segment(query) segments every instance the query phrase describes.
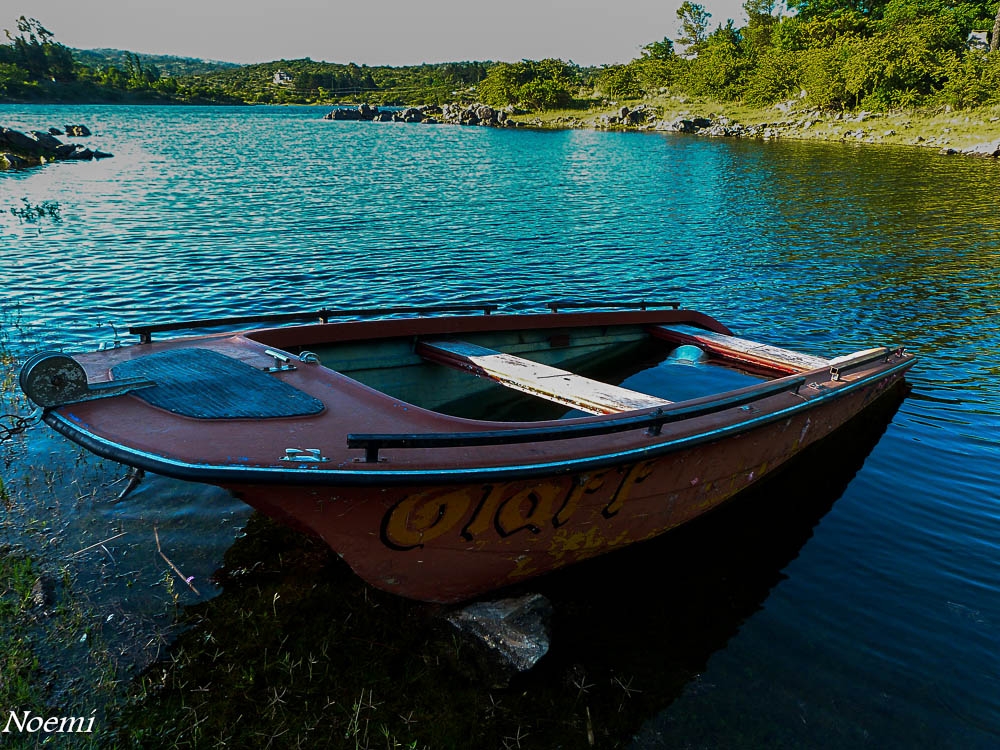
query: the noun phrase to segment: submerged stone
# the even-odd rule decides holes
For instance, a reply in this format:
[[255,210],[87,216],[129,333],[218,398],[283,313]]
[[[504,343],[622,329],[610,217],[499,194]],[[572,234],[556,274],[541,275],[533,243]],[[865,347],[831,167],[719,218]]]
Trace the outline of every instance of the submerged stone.
[[549,647],[549,624],[552,613],[552,604],[541,594],[528,594],[516,598],[474,603],[453,612],[447,616],[447,621],[460,632],[484,647],[500,670],[523,672],[530,670],[547,652]]

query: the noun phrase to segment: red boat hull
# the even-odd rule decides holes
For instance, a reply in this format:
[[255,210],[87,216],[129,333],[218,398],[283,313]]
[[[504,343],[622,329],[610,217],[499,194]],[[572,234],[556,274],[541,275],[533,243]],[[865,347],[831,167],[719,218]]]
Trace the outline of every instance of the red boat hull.
[[806,447],[830,435],[869,404],[902,383],[903,372],[897,372],[827,404],[734,436],[642,461],[599,470],[514,481],[457,483],[448,485],[363,488],[308,486],[229,486],[242,500],[268,515],[321,538],[345,560],[359,576],[378,588],[410,598],[445,603],[464,600],[660,534],[710,511],[785,463]]

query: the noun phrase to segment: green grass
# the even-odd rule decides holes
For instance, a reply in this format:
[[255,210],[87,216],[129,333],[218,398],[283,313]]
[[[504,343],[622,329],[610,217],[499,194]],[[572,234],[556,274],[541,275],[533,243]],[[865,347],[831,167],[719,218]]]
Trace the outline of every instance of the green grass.
[[[127,703],[119,709],[112,741],[122,747],[185,748],[217,747],[431,748],[523,748],[588,747],[588,729],[600,747],[622,747],[644,718],[654,714],[690,678],[689,670],[651,665],[640,675],[636,665],[649,664],[647,648],[640,642],[618,644],[606,660],[602,644],[578,644],[574,654],[586,653],[593,662],[584,667],[573,657],[547,655],[529,674],[513,675],[494,668],[477,645],[458,636],[442,617],[447,608],[405,600],[367,586],[319,540],[302,536],[255,514],[242,537],[229,550],[218,578],[224,590],[214,599],[184,608],[185,630],[164,657],[131,682]],[[623,646],[636,654],[619,660]]]
[[1000,105],[959,111],[939,107],[881,112],[821,111],[794,101],[787,106],[756,107],[730,102],[722,102],[702,97],[661,95],[650,99],[601,104],[596,102],[588,109],[552,110],[521,115],[514,119],[542,128],[599,128],[601,117],[615,113],[623,104],[631,108],[644,103],[657,109],[661,120],[672,121],[681,118],[704,117],[714,118],[723,117],[746,127],[772,125],[774,137],[798,140],[842,141],[961,150],[980,143],[1000,141]]
[[36,636],[32,614],[32,590],[38,577],[35,564],[28,558],[9,549],[0,554],[0,622],[4,625],[0,635],[0,706],[36,711],[43,710],[45,704],[43,691],[39,687],[39,659],[33,646]]

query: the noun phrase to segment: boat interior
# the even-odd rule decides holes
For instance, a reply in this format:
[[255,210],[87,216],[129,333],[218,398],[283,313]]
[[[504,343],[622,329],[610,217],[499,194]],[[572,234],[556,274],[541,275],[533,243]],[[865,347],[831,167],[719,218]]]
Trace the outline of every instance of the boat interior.
[[[681,309],[678,302],[598,303],[547,303],[552,315],[492,315],[500,305],[475,303],[418,308],[410,307],[285,313],[169,323],[130,327],[147,344],[153,333],[213,328],[222,331],[253,322],[279,326],[244,330],[243,336],[267,347],[279,365],[271,370],[295,368],[286,353],[326,367],[392,397],[423,408],[458,417],[504,421],[535,421],[627,412],[721,394],[821,368],[856,365],[887,351],[881,348],[833,361],[728,335],[721,323],[694,311]],[[568,308],[587,309],[586,315],[559,315]],[[343,319],[339,325],[325,325],[335,318]],[[673,308],[662,313],[652,308]],[[596,312],[611,309],[631,312]]]
[[[623,325],[466,333],[458,336],[381,338],[376,340],[326,343],[307,347],[324,366],[407,403],[454,416],[505,421],[534,421],[616,413],[726,392],[787,374],[790,367],[749,366],[690,343],[678,343],[686,337],[671,336],[664,326]],[[692,327],[672,326],[691,335],[709,333]],[[304,347],[289,347],[292,354],[302,355]],[[733,337],[721,338],[751,344]]]

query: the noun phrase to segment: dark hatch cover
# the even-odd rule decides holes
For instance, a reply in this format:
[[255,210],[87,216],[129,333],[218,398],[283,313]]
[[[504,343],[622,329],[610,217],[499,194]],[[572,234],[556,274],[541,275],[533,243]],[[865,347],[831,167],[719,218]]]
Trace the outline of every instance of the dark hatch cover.
[[139,390],[132,394],[152,405],[183,416],[206,419],[253,419],[303,416],[317,414],[323,410],[324,404],[307,393],[241,361],[211,350],[189,348],[163,351],[117,364],[111,371],[115,378],[140,377],[154,381],[156,386]]

